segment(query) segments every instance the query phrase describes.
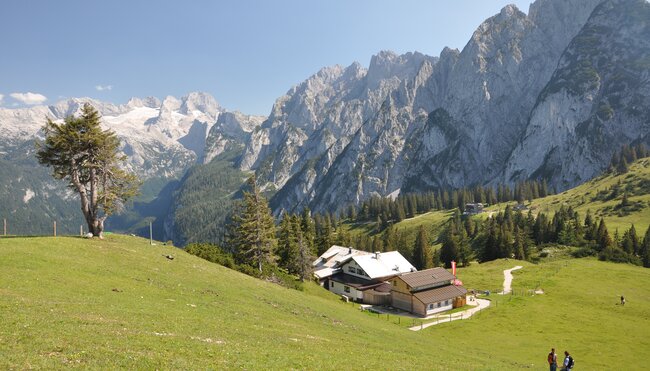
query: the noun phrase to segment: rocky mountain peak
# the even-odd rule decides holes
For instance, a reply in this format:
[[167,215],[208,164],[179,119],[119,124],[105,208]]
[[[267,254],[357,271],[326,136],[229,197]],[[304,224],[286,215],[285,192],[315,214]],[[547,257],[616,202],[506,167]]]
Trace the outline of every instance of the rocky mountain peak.
[[179,110],[181,106],[182,102],[182,101],[172,96],[168,96],[163,99],[163,100],[160,107],[161,113],[166,112],[172,113],[171,112]]
[[218,113],[221,109],[218,103],[212,95],[202,92],[192,92],[181,99],[182,103],[179,111],[184,114],[191,114],[196,112],[200,112],[215,120]]
[[147,107],[148,108],[159,108],[162,102],[156,97],[149,96],[144,98],[134,97],[130,98],[126,105],[129,108]]

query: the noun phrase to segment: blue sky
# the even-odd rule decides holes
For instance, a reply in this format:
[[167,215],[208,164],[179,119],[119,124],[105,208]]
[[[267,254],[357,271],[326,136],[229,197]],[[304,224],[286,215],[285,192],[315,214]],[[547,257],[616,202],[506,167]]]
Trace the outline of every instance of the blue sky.
[[513,3],[527,14],[530,0],[463,0],[445,1],[383,0],[177,1],[96,0],[26,1],[2,1],[0,5],[0,33],[2,37],[2,57],[0,61],[0,106],[9,107],[20,102],[51,104],[67,97],[87,96],[116,103],[124,103],[132,96],[181,96],[193,91],[209,92],[227,109],[253,114],[268,114],[275,99],[322,67],[335,64],[348,65],[355,61],[367,66],[371,56],[381,50],[392,50],[399,53],[415,51],[437,56],[445,46],[462,49],[477,26],[485,19],[497,13],[505,5]]

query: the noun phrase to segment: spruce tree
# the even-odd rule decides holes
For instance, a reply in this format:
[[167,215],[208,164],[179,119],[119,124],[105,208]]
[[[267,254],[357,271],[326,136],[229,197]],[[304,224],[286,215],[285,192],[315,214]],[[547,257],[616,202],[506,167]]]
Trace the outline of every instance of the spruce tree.
[[302,234],[306,243],[312,255],[316,253],[315,244],[315,237],[316,233],[314,220],[312,219],[310,210],[306,207],[301,214],[301,223],[300,223]]
[[285,213],[279,225],[277,250],[276,252],[278,259],[278,265],[291,273],[295,272],[296,260],[298,253],[298,246],[297,237],[293,226],[291,214]]
[[293,266],[292,273],[297,274],[301,281],[303,281],[311,276],[312,270],[312,264],[315,259],[311,245],[302,230],[302,219],[295,215],[292,219],[292,227],[295,238],[297,251]]
[[643,263],[644,268],[645,267],[650,268],[650,226],[649,226],[645,234],[642,245],[640,246],[640,250],[639,254]]
[[459,261],[459,254],[458,237],[454,235],[449,235],[444,241],[440,250],[440,260],[444,265],[447,268],[451,267],[451,261]]
[[428,243],[428,236],[424,226],[420,226],[418,232],[415,242],[413,253],[413,262],[415,267],[419,270],[430,268],[432,267],[432,261],[430,249]]
[[317,226],[316,231],[316,239],[317,255],[320,255],[326,251],[332,246],[333,242],[332,230],[329,218],[321,218],[321,223]]
[[263,264],[268,263],[275,263],[275,258],[274,253],[277,243],[274,220],[266,199],[260,192],[255,180],[255,176],[251,176],[247,181],[247,185],[250,190],[244,192],[243,200],[238,204],[237,209],[232,218],[232,222],[230,226],[230,243],[235,254],[239,261],[252,266],[256,266],[261,274]]
[[602,252],[607,248],[611,247],[613,244],[612,240],[608,232],[607,228],[605,224],[604,218],[601,218],[598,228],[597,232],[598,250]]

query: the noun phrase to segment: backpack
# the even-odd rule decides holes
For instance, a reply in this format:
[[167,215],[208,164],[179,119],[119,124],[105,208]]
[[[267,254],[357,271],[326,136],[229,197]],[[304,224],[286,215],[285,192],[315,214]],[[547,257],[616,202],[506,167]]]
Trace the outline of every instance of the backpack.
[[554,363],[553,358],[553,353],[549,353],[547,358],[549,365],[550,365]]
[[568,368],[573,369],[575,364],[574,360],[571,355],[570,357],[569,355],[569,359]]

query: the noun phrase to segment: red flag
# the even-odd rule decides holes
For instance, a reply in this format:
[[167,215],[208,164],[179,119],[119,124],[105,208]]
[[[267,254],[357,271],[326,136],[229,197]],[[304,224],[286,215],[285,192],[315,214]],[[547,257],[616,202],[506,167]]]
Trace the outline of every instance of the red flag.
[[451,262],[452,268],[452,273],[455,277],[456,275],[456,262],[454,261]]

